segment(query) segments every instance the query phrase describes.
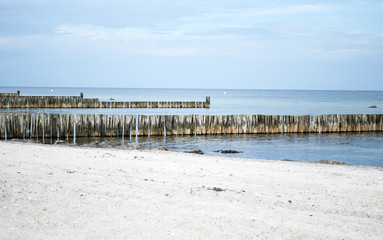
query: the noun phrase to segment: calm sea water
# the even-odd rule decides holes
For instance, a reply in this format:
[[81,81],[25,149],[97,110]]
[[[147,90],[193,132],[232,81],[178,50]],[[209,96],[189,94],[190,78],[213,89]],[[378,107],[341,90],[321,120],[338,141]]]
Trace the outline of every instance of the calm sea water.
[[[79,96],[80,92],[84,92],[84,97],[89,98],[98,98],[103,101],[108,101],[112,97],[117,101],[205,101],[206,95],[211,97],[211,109],[75,109],[49,109],[37,110],[44,112],[60,113],[64,112],[85,113],[126,114],[207,114],[211,115],[232,114],[268,114],[273,115],[282,114],[291,115],[342,114],[383,113],[383,91],[309,91],[277,90],[240,90],[182,89],[133,89],[101,88],[11,88],[0,87],[0,92],[15,92],[20,89],[22,95],[31,95],[54,96],[58,95],[67,96]],[[368,108],[372,105],[376,105],[378,108]]]
[[[107,101],[112,97],[118,101],[204,101],[206,96],[211,96],[211,109],[48,109],[6,110],[2,111],[19,111],[61,113],[144,114],[152,115],[159,114],[207,114],[211,115],[228,114],[264,114],[277,115],[281,114],[292,115],[341,114],[383,114],[383,91],[314,91],[272,90],[240,90],[222,89],[218,90],[206,89],[123,89],[101,88],[42,88],[0,87],[0,92],[15,92],[20,89],[22,95],[67,96],[77,96],[83,91],[86,98],[98,98],[103,101]],[[201,149],[206,155],[221,155],[213,150],[232,149],[244,152],[237,154],[230,154],[224,156],[270,159],[280,160],[285,159],[304,161],[331,160],[347,162],[352,164],[374,166],[383,166],[383,133],[344,133],[342,134],[293,134],[261,135],[231,135],[213,136],[143,137],[124,139],[87,139],[77,140],[77,144],[97,140],[106,141],[113,145],[119,145],[134,142],[143,147],[149,149],[159,146],[167,146],[170,150],[181,151],[187,151]],[[368,108],[374,104],[379,108]]]

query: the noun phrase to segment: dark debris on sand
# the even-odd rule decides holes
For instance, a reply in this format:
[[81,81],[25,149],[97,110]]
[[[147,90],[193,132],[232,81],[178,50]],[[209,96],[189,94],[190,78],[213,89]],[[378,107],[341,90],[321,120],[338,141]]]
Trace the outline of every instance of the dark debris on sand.
[[134,143],[130,143],[123,145],[116,146],[106,143],[108,142],[103,142],[96,141],[86,144],[80,145],[80,147],[98,148],[114,148],[118,149],[135,150],[141,150],[142,148]]
[[185,153],[199,154],[202,155],[205,153],[201,150],[195,150],[191,151],[186,151]]
[[326,164],[341,165],[352,165],[352,164],[344,162],[329,160],[317,160],[319,161],[314,161],[314,163]]
[[156,146],[158,147],[154,148],[154,150],[165,151],[169,151],[169,149],[165,146]]
[[239,153],[243,153],[243,151],[229,150],[216,150],[212,152],[218,152],[224,154],[230,154]]

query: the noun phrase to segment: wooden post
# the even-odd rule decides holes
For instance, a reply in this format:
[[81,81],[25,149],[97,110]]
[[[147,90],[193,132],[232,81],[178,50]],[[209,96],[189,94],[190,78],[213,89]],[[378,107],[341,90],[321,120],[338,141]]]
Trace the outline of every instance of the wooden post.
[[298,133],[306,133],[310,132],[310,116],[308,115],[305,115],[301,116],[297,116],[298,124],[297,122],[298,126]]
[[184,133],[183,134],[184,126],[184,115],[178,115],[177,126],[178,130],[177,132],[178,136],[182,136]]
[[129,138],[131,133],[132,121],[132,120],[134,116],[132,115],[125,115],[124,118],[124,136],[125,138]]
[[177,135],[178,133],[178,117],[176,115],[172,115],[172,135]]
[[165,118],[166,134],[168,136],[174,135],[173,134],[173,120],[171,115],[166,115]]
[[206,108],[210,108],[210,96],[207,96],[206,99]]
[[149,118],[150,131],[149,132],[150,136],[158,136],[159,134],[159,116],[157,115],[153,115],[149,117]]

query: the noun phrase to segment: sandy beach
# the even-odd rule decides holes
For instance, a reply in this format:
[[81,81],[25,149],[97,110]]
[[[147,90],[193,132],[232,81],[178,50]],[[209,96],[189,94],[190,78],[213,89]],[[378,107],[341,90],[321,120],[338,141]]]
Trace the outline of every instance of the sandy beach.
[[383,235],[383,168],[265,160],[237,159],[155,150],[154,151],[45,145],[7,141],[0,141],[0,239],[381,239]]

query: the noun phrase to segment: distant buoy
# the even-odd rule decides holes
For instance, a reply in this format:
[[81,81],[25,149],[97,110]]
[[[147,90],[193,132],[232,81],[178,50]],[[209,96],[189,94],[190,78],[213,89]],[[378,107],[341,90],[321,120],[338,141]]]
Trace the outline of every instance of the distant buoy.
[[49,91],[53,92],[55,90],[52,89]]

